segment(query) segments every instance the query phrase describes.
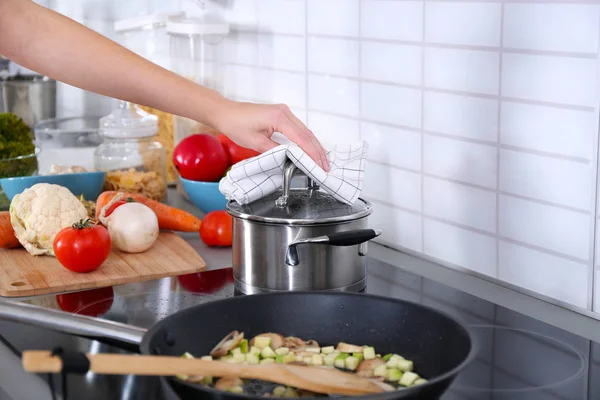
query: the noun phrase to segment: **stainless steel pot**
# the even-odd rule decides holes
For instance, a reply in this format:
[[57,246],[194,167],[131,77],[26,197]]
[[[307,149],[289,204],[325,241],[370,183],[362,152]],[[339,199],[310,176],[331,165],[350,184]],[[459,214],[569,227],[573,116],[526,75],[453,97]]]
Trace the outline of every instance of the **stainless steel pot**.
[[236,290],[245,294],[278,291],[315,290],[335,290],[359,292],[365,288],[367,272],[365,258],[368,241],[380,235],[381,231],[368,228],[368,217],[372,211],[372,206],[368,201],[360,199],[353,205],[342,203],[320,189],[308,177],[306,187],[291,189],[292,176],[300,171],[289,161],[284,168],[283,188],[248,205],[241,205],[234,201],[227,203],[227,211],[233,218],[233,268]]
[[56,117],[56,81],[44,76],[35,75],[31,76],[27,75],[19,75],[0,80],[0,112],[12,112],[21,118],[31,129],[41,120],[48,119]]

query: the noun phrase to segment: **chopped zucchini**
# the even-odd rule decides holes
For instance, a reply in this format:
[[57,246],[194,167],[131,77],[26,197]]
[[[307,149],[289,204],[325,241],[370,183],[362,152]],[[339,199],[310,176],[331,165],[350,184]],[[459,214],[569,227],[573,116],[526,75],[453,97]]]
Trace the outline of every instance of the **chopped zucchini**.
[[315,365],[323,365],[323,359],[322,355],[318,354],[314,354],[312,357],[312,364]]
[[201,359],[202,360],[212,361],[213,360],[212,356],[208,355],[209,356],[202,356]]
[[250,350],[250,353],[258,356],[261,354],[261,349],[257,348],[259,347],[253,346],[252,346]]
[[282,356],[283,363],[285,364],[289,363],[297,361],[296,360],[296,356],[295,356],[291,354],[287,354],[289,355]]
[[295,361],[302,362],[303,362],[304,357],[301,355],[295,355]]
[[264,347],[261,352],[261,357],[266,358],[275,358],[276,356],[276,354],[270,347],[266,346],[268,347]]
[[389,368],[396,368],[397,366],[398,360],[392,357],[386,362],[386,366]]
[[281,364],[283,363],[283,357],[285,356],[281,355],[277,355],[275,359],[275,362]]
[[399,370],[394,368],[392,369],[387,369],[385,379],[388,381],[393,382],[397,382],[403,377],[403,373]]
[[286,387],[282,386],[276,386],[273,391],[273,395],[277,397],[282,397],[286,391]]
[[426,379],[420,378],[416,380],[413,384],[413,386],[414,386],[426,383],[427,381]]
[[244,393],[243,387],[239,386],[234,386],[228,390],[228,392],[240,394]]
[[330,354],[334,352],[335,350],[334,346],[328,346],[326,347],[322,347],[321,349],[321,353],[324,354]]
[[257,347],[262,350],[263,349],[270,346],[271,342],[271,337],[267,336],[258,336],[255,338],[254,345]]
[[363,355],[365,360],[368,360],[376,358],[375,349],[372,347],[365,347],[363,351]]
[[321,351],[322,350],[318,347],[307,347],[303,350],[305,351],[313,353],[320,353]]
[[404,372],[409,371],[413,371],[413,366],[414,368],[413,361],[404,359],[402,360],[398,360],[397,363],[397,368]]
[[213,378],[209,376],[207,376],[202,379],[202,384],[207,385],[208,385],[212,384]]
[[239,353],[232,356],[233,363],[240,364],[245,362],[246,360],[246,355],[244,354]]
[[238,347],[235,348],[230,351],[230,354],[234,356],[240,354],[242,354],[242,352],[240,348]]
[[395,354],[390,358],[398,360],[404,360],[404,357],[403,357],[399,355]]
[[261,360],[260,360],[259,364],[268,364],[275,363],[275,359],[271,358],[266,358]]
[[383,360],[387,362],[393,355],[394,354],[389,353],[391,354],[385,354],[387,355],[383,356]]
[[386,377],[387,370],[386,365],[380,365],[376,367],[373,372],[374,376],[379,377]]
[[248,363],[254,365],[259,364],[259,356],[250,353],[246,353],[248,354],[245,354],[246,360]]
[[282,356],[287,355],[289,353],[290,349],[286,347],[281,347],[277,349],[275,349],[275,353]]
[[312,357],[306,356],[308,357],[303,357],[302,362],[303,362],[309,365],[312,365]]
[[364,357],[363,353],[353,353],[352,356],[358,359],[359,362],[363,361]]
[[346,369],[354,371],[357,367],[360,361],[359,360],[359,359],[353,356],[352,356],[345,358],[345,367]]
[[415,373],[410,371],[406,371],[402,376],[399,382],[401,386],[402,385],[408,387],[414,384],[414,382],[420,377]]
[[324,365],[330,366],[334,366],[337,355],[336,355],[332,353],[326,355],[323,360]]
[[376,354],[377,359],[378,358],[382,358],[381,354]]
[[350,355],[346,353],[341,353],[343,354],[340,354],[336,357],[334,362],[334,366],[338,368],[343,369],[345,368],[345,359],[349,357]]
[[249,344],[247,339],[243,339],[240,344],[239,347],[241,351],[241,353],[245,354],[248,353]]
[[189,359],[194,359],[194,357],[191,353],[187,352],[185,352],[182,356],[182,358]]

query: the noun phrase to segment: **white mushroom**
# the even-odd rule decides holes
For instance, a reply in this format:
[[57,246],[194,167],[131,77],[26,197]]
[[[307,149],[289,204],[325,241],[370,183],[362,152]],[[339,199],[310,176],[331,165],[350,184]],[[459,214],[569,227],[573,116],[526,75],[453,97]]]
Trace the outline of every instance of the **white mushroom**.
[[240,344],[244,338],[244,334],[237,331],[233,331],[226,336],[221,342],[214,347],[210,354],[213,358],[217,358],[225,356],[232,350]]

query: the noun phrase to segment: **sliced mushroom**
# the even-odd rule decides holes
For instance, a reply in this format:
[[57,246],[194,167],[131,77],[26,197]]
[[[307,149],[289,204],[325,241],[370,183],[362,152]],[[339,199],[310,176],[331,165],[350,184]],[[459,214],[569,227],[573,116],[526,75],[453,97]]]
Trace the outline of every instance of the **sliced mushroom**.
[[380,358],[374,358],[376,359],[365,360],[361,361],[356,370],[356,374],[361,377],[370,378],[374,377],[374,369],[380,365],[386,364],[384,360]]
[[345,353],[358,353],[363,352],[363,347],[342,342],[341,342],[337,344],[336,350]]
[[305,347],[305,343],[302,339],[295,337],[286,337],[284,340],[284,346],[290,348],[290,350],[297,350],[302,349]]
[[219,390],[228,391],[236,387],[243,387],[244,383],[243,382],[240,378],[236,377],[221,377],[215,384],[215,389]]
[[319,347],[319,343],[317,341],[313,340],[309,340],[305,342],[305,346],[308,347]]
[[272,340],[271,341],[270,347],[274,350],[279,349],[277,348],[283,347],[285,340],[285,339],[282,335],[274,333],[264,333],[259,335],[258,335],[251,339],[249,343],[250,347],[254,346],[255,341],[256,337],[268,337]]
[[244,338],[244,334],[237,331],[233,331],[226,336],[221,342],[214,347],[210,354],[213,358],[217,358],[225,356],[232,350],[240,344]]

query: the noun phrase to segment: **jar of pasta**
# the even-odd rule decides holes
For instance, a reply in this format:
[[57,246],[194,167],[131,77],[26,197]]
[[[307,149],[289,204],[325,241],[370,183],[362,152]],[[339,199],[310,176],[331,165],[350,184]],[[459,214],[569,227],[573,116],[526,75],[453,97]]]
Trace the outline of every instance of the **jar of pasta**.
[[166,201],[167,185],[166,151],[162,144],[153,139],[158,129],[158,117],[143,110],[137,106],[126,102],[120,102],[118,108],[106,116],[100,119],[99,134],[104,138],[104,142],[96,148],[94,155],[95,169],[107,172],[104,190],[114,190],[141,194],[158,201]]

